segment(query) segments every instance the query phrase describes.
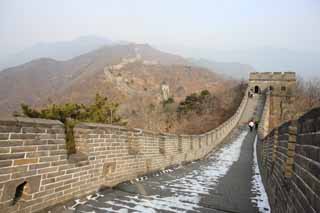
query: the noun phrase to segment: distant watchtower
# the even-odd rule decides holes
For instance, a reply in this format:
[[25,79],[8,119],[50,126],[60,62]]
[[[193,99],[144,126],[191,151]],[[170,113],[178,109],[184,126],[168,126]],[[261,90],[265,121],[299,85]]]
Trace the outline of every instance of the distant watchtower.
[[249,85],[252,91],[256,93],[260,93],[268,91],[270,91],[274,94],[276,93],[285,95],[286,94],[290,93],[294,94],[295,93],[296,85],[296,74],[293,72],[264,72],[258,73],[260,72],[251,72],[249,78]]
[[293,103],[295,99],[296,87],[296,74],[293,72],[260,72],[254,72],[250,73],[249,80],[249,87],[252,92],[257,93],[270,93],[270,101],[269,130],[279,125],[283,122],[292,119],[293,115]]

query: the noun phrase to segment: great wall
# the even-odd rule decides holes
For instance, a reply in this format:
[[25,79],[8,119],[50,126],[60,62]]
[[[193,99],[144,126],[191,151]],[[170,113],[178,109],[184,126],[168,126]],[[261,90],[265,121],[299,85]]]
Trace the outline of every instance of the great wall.
[[[320,109],[314,109],[296,121],[291,120],[291,105],[295,91],[295,73],[251,73],[249,80],[249,87],[236,113],[230,118],[217,128],[202,135],[179,135],[151,132],[142,130],[102,124],[84,123],[78,124],[74,129],[77,153],[68,157],[66,149],[64,127],[59,121],[23,118],[0,118],[0,212],[37,212],[60,203],[95,192],[101,188],[110,187],[165,168],[204,158],[218,148],[231,131],[237,127],[243,125],[240,121],[247,107],[249,91],[262,95],[264,99],[264,106],[258,133],[259,137],[257,148],[261,174],[268,194],[272,212],[320,212]],[[289,121],[278,127],[284,119]]]

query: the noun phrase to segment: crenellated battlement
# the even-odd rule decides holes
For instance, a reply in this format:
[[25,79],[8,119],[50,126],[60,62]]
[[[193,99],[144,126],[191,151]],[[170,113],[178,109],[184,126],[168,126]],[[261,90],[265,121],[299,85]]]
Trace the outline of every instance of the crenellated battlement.
[[249,81],[296,81],[296,76],[295,72],[252,72],[249,77]]
[[286,96],[294,94],[296,87],[296,73],[294,72],[252,72],[249,76],[249,86],[252,92],[256,93],[267,92],[265,91],[270,91],[275,95],[279,95]]

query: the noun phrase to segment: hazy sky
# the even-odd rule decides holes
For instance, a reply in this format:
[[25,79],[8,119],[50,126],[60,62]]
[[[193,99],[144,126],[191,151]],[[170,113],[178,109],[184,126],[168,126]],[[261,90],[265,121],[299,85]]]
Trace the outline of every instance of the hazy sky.
[[248,48],[255,48],[267,46],[297,50],[320,50],[320,0],[203,0],[75,0],[0,0],[0,51],[4,54],[28,47],[38,42],[46,42],[66,40],[70,40],[80,36],[91,35],[105,36],[113,40],[123,40],[153,44],[157,46],[172,47],[178,46],[188,48],[213,48],[223,50],[230,50]]

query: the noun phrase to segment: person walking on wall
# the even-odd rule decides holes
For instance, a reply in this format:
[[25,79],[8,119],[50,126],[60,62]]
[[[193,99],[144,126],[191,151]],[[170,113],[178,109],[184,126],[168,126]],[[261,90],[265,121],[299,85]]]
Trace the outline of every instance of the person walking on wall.
[[250,119],[249,125],[248,123],[250,130],[251,133],[253,129],[255,125],[255,124],[252,119],[251,121]]

